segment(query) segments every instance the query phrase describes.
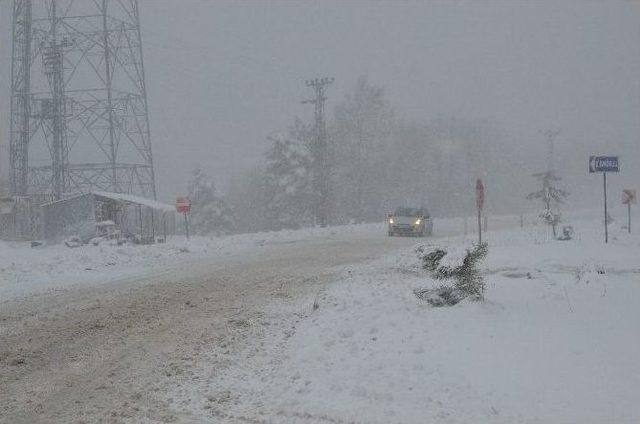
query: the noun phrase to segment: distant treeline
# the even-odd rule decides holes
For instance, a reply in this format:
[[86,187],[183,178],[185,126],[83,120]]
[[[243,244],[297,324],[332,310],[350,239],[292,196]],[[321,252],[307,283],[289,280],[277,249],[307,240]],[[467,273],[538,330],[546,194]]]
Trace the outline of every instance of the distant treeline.
[[[488,200],[509,198],[509,192],[518,199],[494,209],[507,208],[515,203],[523,204],[525,191],[514,176],[531,177],[515,162],[507,159],[518,152],[507,152],[499,132],[486,122],[471,122],[453,119],[432,119],[424,123],[409,122],[397,116],[382,88],[372,85],[364,78],[360,78],[353,89],[335,108],[334,118],[328,120],[330,154],[328,163],[330,179],[329,219],[331,224],[378,221],[398,206],[424,206],[435,216],[460,216],[474,214],[474,190],[476,178],[485,178]],[[313,141],[313,127],[296,118],[290,128],[268,136],[271,146],[264,156],[264,162],[243,176],[233,181],[225,197],[232,213],[236,231],[256,231],[313,226],[312,158],[310,147]]]

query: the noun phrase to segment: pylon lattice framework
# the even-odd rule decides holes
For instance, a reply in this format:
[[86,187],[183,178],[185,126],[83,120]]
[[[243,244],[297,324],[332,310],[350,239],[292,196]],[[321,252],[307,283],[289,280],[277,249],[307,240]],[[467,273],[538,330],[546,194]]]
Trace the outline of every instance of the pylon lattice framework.
[[138,194],[155,198],[155,186],[138,7],[137,0],[13,0],[13,21],[10,142],[11,186],[13,195],[49,194],[59,199],[69,194],[100,190]]

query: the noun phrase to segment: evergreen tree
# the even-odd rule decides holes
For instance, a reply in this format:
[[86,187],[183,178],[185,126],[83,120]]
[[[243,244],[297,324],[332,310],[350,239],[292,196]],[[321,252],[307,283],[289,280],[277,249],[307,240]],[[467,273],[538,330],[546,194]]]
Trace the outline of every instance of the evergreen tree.
[[333,139],[336,162],[334,176],[336,187],[335,199],[343,221],[365,221],[378,220],[383,213],[380,209],[382,200],[386,193],[384,182],[388,179],[388,154],[392,146],[391,136],[394,124],[394,113],[383,89],[369,83],[366,78],[360,76],[353,91],[347,95],[344,101],[336,107]]
[[560,221],[561,217],[559,210],[559,205],[562,204],[569,194],[568,192],[555,186],[561,180],[552,169],[546,172],[533,174],[533,176],[539,180],[542,186],[540,190],[534,192],[527,195],[527,199],[539,199],[543,202],[544,209],[539,215],[543,221],[552,227],[554,238],[557,234],[557,226]]
[[266,155],[267,162],[266,171],[266,187],[270,195],[270,199],[266,206],[266,212],[272,229],[297,228],[312,224],[312,204],[313,198],[311,184],[311,169],[312,161],[305,140],[295,139],[303,137],[305,133],[302,124],[298,121],[289,131],[289,135],[278,133],[268,138],[273,143]]
[[257,167],[231,180],[227,195],[225,196],[231,208],[236,230],[243,232],[252,232],[265,231],[271,229],[271,224],[268,217],[265,212],[272,196],[271,189],[266,182],[266,175],[265,170],[261,167]]
[[200,168],[195,168],[192,174],[192,177],[189,183],[188,192],[192,205],[190,217],[190,227],[195,234],[200,234],[205,235],[212,234],[219,235],[231,233],[234,228],[234,224],[230,208],[222,198],[217,195],[214,183]]

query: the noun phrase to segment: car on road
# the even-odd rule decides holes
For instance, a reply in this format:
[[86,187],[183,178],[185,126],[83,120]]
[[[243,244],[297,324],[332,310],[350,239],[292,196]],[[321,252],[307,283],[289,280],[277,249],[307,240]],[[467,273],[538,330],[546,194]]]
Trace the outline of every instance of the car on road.
[[432,235],[433,223],[428,211],[424,208],[417,208],[401,207],[396,209],[394,213],[388,215],[387,219],[388,229],[388,235],[393,236],[398,235],[423,237]]

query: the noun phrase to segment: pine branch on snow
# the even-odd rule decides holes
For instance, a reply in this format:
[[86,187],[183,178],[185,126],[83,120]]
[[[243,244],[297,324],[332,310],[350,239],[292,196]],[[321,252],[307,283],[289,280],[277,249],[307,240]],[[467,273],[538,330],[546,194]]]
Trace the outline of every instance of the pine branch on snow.
[[488,252],[488,245],[484,242],[470,250],[468,249],[460,265],[453,265],[451,264],[441,265],[441,261],[447,256],[447,252],[441,249],[437,249],[422,256],[423,268],[431,272],[433,279],[442,280],[455,279],[454,287],[442,286],[436,290],[426,289],[422,289],[414,291],[417,296],[435,306],[453,305],[457,303],[465,297],[473,296],[481,300],[485,287],[483,277],[478,267],[478,263],[485,258]]
[[425,255],[422,257],[423,263],[423,268],[429,271],[435,271],[439,265],[441,259],[448,253],[441,249],[437,249]]

